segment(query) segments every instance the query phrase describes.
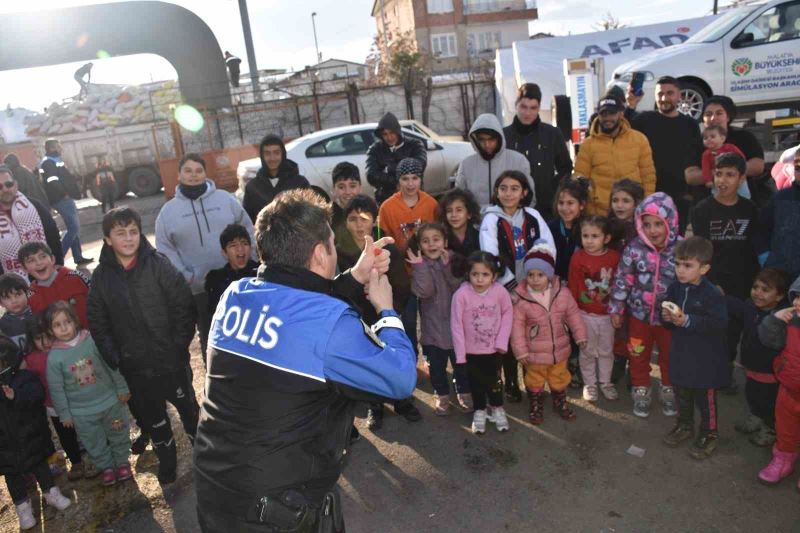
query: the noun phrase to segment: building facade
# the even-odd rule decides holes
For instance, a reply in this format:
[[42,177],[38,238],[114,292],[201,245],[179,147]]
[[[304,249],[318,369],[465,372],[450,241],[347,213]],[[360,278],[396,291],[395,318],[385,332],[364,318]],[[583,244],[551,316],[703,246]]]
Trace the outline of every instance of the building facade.
[[372,12],[379,34],[396,36],[410,33],[416,41],[417,48],[430,54],[430,62],[432,73],[462,72],[476,67],[482,59],[492,60],[496,49],[510,46],[515,41],[529,39],[528,23],[538,18],[536,0],[374,0]]

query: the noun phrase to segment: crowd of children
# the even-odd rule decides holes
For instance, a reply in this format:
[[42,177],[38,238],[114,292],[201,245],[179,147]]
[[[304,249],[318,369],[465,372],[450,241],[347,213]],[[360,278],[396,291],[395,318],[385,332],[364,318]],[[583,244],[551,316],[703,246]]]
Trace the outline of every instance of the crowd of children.
[[[503,401],[521,402],[520,372],[529,403],[529,423],[542,424],[548,390],[555,414],[566,421],[577,418],[566,395],[571,384],[581,386],[584,401],[618,401],[617,379],[627,365],[635,416],[647,418],[651,409],[651,355],[657,349],[662,413],[677,420],[662,441],[672,448],[694,438],[689,453],[698,460],[711,456],[718,444],[717,390],[731,388],[733,361],[739,353],[746,372],[745,394],[749,411],[735,427],[758,446],[773,446],[773,459],[757,476],[767,484],[790,475],[800,447],[800,284],[797,239],[786,235],[786,219],[800,220],[797,191],[777,195],[762,213],[741,193],[746,182],[744,158],[718,143],[721,133],[709,127],[712,195],[694,206],[690,219],[691,235],[681,235],[675,201],[662,191],[646,197],[638,183],[624,178],[613,184],[606,216],[586,213],[590,183],[579,177],[562,180],[556,190],[549,223],[531,204],[533,189],[525,173],[507,169],[492,175],[489,204],[482,210],[472,190],[454,188],[437,200],[423,191],[423,166],[413,158],[398,163],[398,191],[379,206],[363,192],[357,166],[338,164],[333,175],[332,221],[340,271],[352,267],[369,240],[391,235],[389,279],[394,289],[394,305],[415,345],[418,316],[421,351],[429,368],[436,415],[472,411],[472,433],[483,434],[489,421],[502,433],[511,429]],[[197,424],[198,410],[188,365],[197,312],[190,288],[179,271],[142,236],[140,215],[128,208],[116,208],[103,217],[104,248],[91,281],[83,274],[58,265],[46,244],[34,241],[19,248],[19,259],[31,281],[14,274],[0,275],[0,303],[6,311],[0,320],[0,409],[8,414],[0,420],[0,464],[24,529],[34,524],[24,476],[33,474],[50,505],[62,510],[70,504],[54,484],[53,447],[48,416],[71,465],[69,480],[100,475],[105,486],[131,478],[131,442],[126,404],[159,458],[159,480],[167,484],[175,479],[175,445],[164,402],[173,403],[191,440]],[[233,223],[219,234],[225,265],[204,278],[210,315],[230,282],[256,273],[248,229]],[[394,403],[395,410],[411,422],[422,419],[411,398]],[[383,405],[370,405],[367,428],[381,429]],[[496,138],[486,134],[480,141],[497,151]],[[354,301],[369,322],[370,305]],[[695,409],[700,413],[699,432],[694,423]]]

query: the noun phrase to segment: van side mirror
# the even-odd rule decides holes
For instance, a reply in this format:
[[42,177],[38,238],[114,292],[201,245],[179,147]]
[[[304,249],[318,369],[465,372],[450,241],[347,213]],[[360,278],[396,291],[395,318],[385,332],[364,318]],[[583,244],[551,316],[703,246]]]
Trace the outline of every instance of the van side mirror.
[[426,139],[425,142],[427,151],[432,151],[441,149],[441,147],[435,143],[432,139]]
[[739,48],[755,41],[753,32],[743,32],[738,35],[734,39],[731,44],[733,48]]

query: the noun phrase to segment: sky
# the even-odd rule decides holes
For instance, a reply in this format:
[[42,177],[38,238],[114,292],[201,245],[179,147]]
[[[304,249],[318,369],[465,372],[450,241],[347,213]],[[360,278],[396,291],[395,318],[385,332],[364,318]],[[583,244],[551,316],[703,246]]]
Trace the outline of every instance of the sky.
[[[248,0],[248,6],[258,69],[273,68],[300,69],[315,62],[316,56],[310,13],[317,12],[316,25],[320,51],[324,59],[333,58],[364,62],[376,33],[376,24],[370,13],[373,0]],[[546,32],[562,35],[595,31],[593,27],[608,11],[628,27],[710,14],[712,0],[649,0],[645,3],[639,0],[538,0],[539,19],[530,24],[530,33]],[[38,111],[55,101],[74,96],[79,91],[72,74],[83,62],[73,64],[0,72],[0,106],[23,107]],[[93,60],[92,83],[132,84],[176,78],[175,70],[168,61],[156,55],[138,55],[97,60]],[[248,70],[237,0],[173,0],[169,3],[178,4],[194,12],[204,20],[215,34],[222,50],[229,50],[243,60],[242,73]],[[25,0],[26,9],[30,11],[99,3],[91,0]],[[19,11],[20,2],[1,2],[0,16]]]

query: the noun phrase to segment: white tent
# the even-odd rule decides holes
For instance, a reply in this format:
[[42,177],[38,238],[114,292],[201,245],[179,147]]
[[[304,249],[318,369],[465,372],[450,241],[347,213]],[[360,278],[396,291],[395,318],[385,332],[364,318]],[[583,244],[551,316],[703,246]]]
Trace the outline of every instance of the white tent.
[[616,67],[625,62],[651,51],[681,43],[713,20],[714,16],[697,18],[597,32],[514,42],[510,52],[510,58],[513,63],[513,83],[509,83],[509,59],[507,50],[498,50],[496,58],[496,86],[498,91],[503,91],[498,100],[504,105],[497,107],[502,123],[509,124],[513,118],[516,87],[529,82],[537,83],[542,90],[543,119],[549,121],[549,112],[552,96],[565,93],[566,89],[563,71],[563,60],[584,57],[604,57],[606,79],[602,80],[604,87]]

